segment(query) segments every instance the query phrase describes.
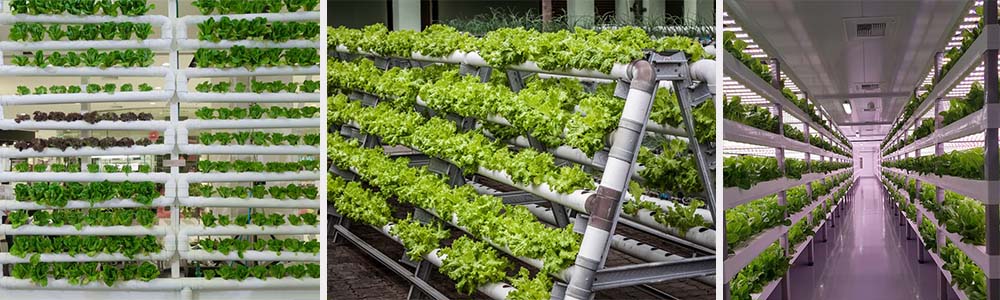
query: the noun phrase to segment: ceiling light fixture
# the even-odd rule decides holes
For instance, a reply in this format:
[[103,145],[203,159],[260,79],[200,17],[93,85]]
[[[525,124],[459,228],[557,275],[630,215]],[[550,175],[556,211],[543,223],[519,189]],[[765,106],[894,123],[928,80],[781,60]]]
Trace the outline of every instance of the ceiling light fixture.
[[845,100],[842,104],[843,106],[843,108],[846,114],[852,114],[852,107],[850,102]]

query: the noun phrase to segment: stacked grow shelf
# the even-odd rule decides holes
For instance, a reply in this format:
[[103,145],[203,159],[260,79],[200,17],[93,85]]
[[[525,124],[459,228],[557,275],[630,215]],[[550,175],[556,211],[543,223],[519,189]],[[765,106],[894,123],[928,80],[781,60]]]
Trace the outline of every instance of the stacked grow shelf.
[[[849,201],[854,180],[851,169],[850,147],[839,132],[820,122],[824,120],[806,99],[800,99],[785,86],[779,63],[772,59],[770,67],[744,51],[748,43],[737,39],[733,32],[727,31],[725,35],[724,68],[725,72],[724,91],[728,97],[724,105],[724,204],[726,231],[724,278],[726,299],[768,299],[775,292],[788,299],[787,271],[790,263],[805,257],[811,264],[813,242],[826,242],[826,228],[835,226],[836,219]],[[751,98],[750,103],[742,103],[741,98]]]
[[928,77],[932,80],[929,88],[915,91],[899,119],[894,122],[892,129],[881,145],[881,177],[885,190],[886,205],[894,208],[899,216],[901,226],[908,225],[908,234],[928,251],[919,253],[921,262],[932,261],[941,271],[941,299],[949,298],[953,292],[960,299],[1000,299],[996,258],[1000,256],[1000,239],[996,228],[1000,225],[996,201],[1000,176],[997,151],[997,47],[987,42],[998,33],[996,0],[986,2],[970,9],[963,22],[956,21],[955,45],[949,44],[948,55],[939,54]]
[[[258,68],[253,71],[242,68],[179,68],[179,57],[196,48],[228,47],[225,40],[217,43],[187,39],[186,25],[199,23],[196,17],[177,18],[177,2],[155,3],[168,11],[169,16],[80,16],[48,15],[26,16],[24,11],[0,16],[5,25],[21,22],[100,24],[104,22],[148,23],[158,30],[143,40],[132,40],[0,42],[5,56],[19,55],[16,51],[72,50],[81,52],[138,49],[150,49],[165,58],[153,65],[153,58],[141,61],[142,67],[36,67],[2,66],[0,73],[6,76],[83,76],[80,94],[72,87],[58,94],[2,96],[2,106],[81,103],[80,112],[91,110],[90,103],[111,102],[119,103],[162,102],[168,113],[161,121],[139,115],[139,120],[122,116],[122,121],[102,121],[91,124],[89,116],[80,122],[2,120],[5,129],[36,130],[80,130],[83,136],[94,130],[108,130],[111,136],[131,130],[155,131],[152,145],[124,147],[88,147],[60,149],[31,150],[3,148],[4,170],[19,170],[41,164],[36,161],[11,166],[10,160],[28,157],[71,157],[67,164],[50,164],[49,171],[81,168],[80,172],[36,173],[4,173],[4,181],[23,182],[155,182],[158,198],[139,193],[128,199],[72,199],[61,208],[94,212],[96,208],[123,208],[137,212],[135,225],[124,227],[118,222],[94,222],[84,218],[82,228],[33,226],[40,214],[31,215],[27,224],[16,229],[4,224],[4,235],[47,235],[56,240],[77,235],[102,236],[156,236],[155,241],[143,240],[137,256],[127,247],[113,253],[92,256],[75,248],[39,256],[41,261],[78,262],[101,261],[101,272],[120,265],[118,261],[152,261],[158,265],[136,269],[121,267],[120,275],[113,272],[84,279],[1,278],[0,295],[38,295],[65,290],[108,297],[138,291],[153,299],[238,296],[244,298],[315,297],[319,288],[318,223],[315,218],[319,207],[317,191],[309,189],[312,199],[306,199],[300,189],[294,197],[259,197],[257,191],[226,188],[227,197],[193,197],[189,191],[190,183],[221,185],[232,182],[250,182],[267,187],[291,184],[315,186],[319,179],[318,164],[298,164],[300,157],[315,162],[319,153],[317,129],[320,124],[318,116],[292,118],[284,114],[264,115],[259,121],[230,117],[225,120],[182,120],[188,102],[216,102],[212,94],[193,99],[188,94],[189,78],[228,77],[233,80],[262,75],[287,74],[319,74],[316,58],[311,66],[298,68]],[[191,145],[192,133],[249,128],[297,134],[298,145],[290,146],[288,137],[251,146]],[[273,208],[304,209],[300,211],[267,211],[265,223],[251,217],[242,219],[233,214],[231,223],[248,225],[213,226],[181,216],[200,212],[208,219],[209,207],[250,208],[258,212]],[[252,102],[266,105],[272,102],[315,103],[320,100],[319,93],[220,93],[218,102]],[[88,173],[89,156],[159,155],[164,157],[130,172],[113,170],[97,164],[99,174]],[[3,209],[46,210],[62,204],[60,199],[39,198],[31,191],[21,192],[14,188],[15,195],[4,196]],[[88,91],[87,76],[156,77],[150,85],[128,91],[123,87],[111,93],[102,85]],[[185,159],[210,154],[212,160],[235,166],[230,157],[213,154],[241,154],[241,160],[262,162],[258,164],[242,163],[238,174],[219,166],[213,173],[197,172]],[[279,8],[263,17],[296,18],[317,23],[320,16],[315,12],[286,13]],[[31,253],[23,254],[16,238],[14,245],[3,264],[31,262]],[[257,242],[248,236],[276,235],[283,243]],[[119,7],[150,6],[144,1],[114,1]],[[281,43],[253,42],[240,42],[249,47],[282,47]],[[222,245],[204,242],[207,237],[234,236]],[[316,36],[310,41],[296,41],[297,45],[319,51]],[[152,210],[159,207],[169,209],[170,218],[160,220]],[[262,164],[282,160],[296,163],[297,169],[288,164],[273,168]],[[18,223],[23,216],[13,212],[9,217]],[[304,145],[303,134],[310,133],[310,145]],[[274,262],[290,262],[280,267],[272,267]],[[127,281],[102,280],[118,277]],[[246,251],[224,249],[247,247]],[[72,118],[50,115],[50,119]],[[275,189],[284,195],[289,189]],[[85,157],[76,165],[75,157]],[[89,59],[81,56],[84,66]],[[126,195],[120,187],[117,194]]]
[[[588,221],[588,199],[594,199],[595,179],[580,166],[596,174],[604,173],[602,184],[634,177],[641,179],[645,169],[634,165],[638,145],[614,145],[632,151],[631,156],[610,151],[604,141],[619,119],[605,105],[621,105],[621,100],[594,83],[631,78],[627,58],[618,57],[615,64],[596,70],[570,65],[546,70],[527,55],[526,61],[500,62],[485,49],[468,49],[477,39],[436,24],[421,33],[388,30],[376,25],[362,30],[330,29],[328,73],[330,126],[329,153],[333,175],[329,184],[334,242],[346,239],[412,283],[411,296],[445,297],[425,281],[434,266],[457,282],[460,292],[479,291],[492,298],[571,298],[605,289],[714,274],[711,257],[682,258],[618,234],[602,234],[587,228],[581,245],[579,236]],[[654,54],[630,49],[658,64],[673,64],[678,74],[658,74],[657,79],[681,89],[678,101],[666,88],[657,92],[658,101],[676,101],[681,129],[648,122],[651,95],[628,90],[628,83],[619,82],[620,98],[627,94],[625,123],[640,126],[627,134],[639,134],[637,143],[647,130],[684,135],[695,153],[661,159],[691,159],[689,180],[711,187],[710,142],[699,144],[695,128],[714,131],[714,124],[695,124],[691,109],[711,107],[706,81],[713,83],[710,60],[699,60],[689,67],[684,53]],[[714,249],[714,230],[700,226],[712,221],[710,210],[643,195],[638,202],[630,199],[619,221],[616,205],[613,220],[698,249]],[[579,246],[584,256],[598,255],[602,265],[608,247],[589,242],[609,243],[614,249],[648,259],[652,263],[630,266],[632,272],[597,266],[596,283],[581,289],[573,285],[588,275],[570,271]],[[405,246],[414,271],[407,270],[351,232],[351,222],[374,227]],[[498,253],[507,254],[526,266],[543,271],[534,277],[526,272],[508,278],[509,261]],[[697,225],[687,227],[657,220],[662,210],[676,211]],[[481,241],[461,237],[449,247],[440,248],[449,231],[432,224],[447,224]],[[530,96],[580,103],[569,108],[540,109],[552,103],[530,102]],[[607,118],[590,128],[579,126],[584,114]],[[414,212],[393,212],[392,199],[416,206]],[[561,81],[546,79],[525,84],[527,75],[567,77]],[[688,195],[714,203],[714,195],[709,189]],[[580,137],[580,133],[597,134],[597,147]],[[489,266],[472,272],[462,272],[468,263]],[[504,29],[507,35],[538,34]],[[416,151],[381,147],[400,144]],[[537,218],[563,228],[545,227]],[[499,192],[510,187],[521,192]],[[494,31],[482,39],[497,38]],[[536,84],[554,84],[542,90]],[[585,94],[580,82],[591,87]],[[516,46],[505,51],[524,52]],[[494,223],[513,229],[500,230]],[[569,162],[556,165],[555,158]],[[692,79],[704,81],[693,86]],[[535,204],[548,201],[549,207]],[[710,276],[699,279],[711,283]],[[405,155],[412,159],[393,159]]]

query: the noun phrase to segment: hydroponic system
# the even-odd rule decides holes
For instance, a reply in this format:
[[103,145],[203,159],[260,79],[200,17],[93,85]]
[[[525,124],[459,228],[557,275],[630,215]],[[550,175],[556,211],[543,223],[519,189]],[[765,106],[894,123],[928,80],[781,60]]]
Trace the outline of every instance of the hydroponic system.
[[[379,23],[361,29],[329,28],[327,64],[330,179],[328,183],[331,247],[357,247],[411,285],[409,298],[447,299],[446,292],[430,283],[430,273],[437,271],[451,279],[460,294],[478,293],[493,299],[591,299],[594,295],[627,287],[643,287],[674,280],[693,279],[712,287],[715,271],[714,188],[715,156],[714,87],[714,48],[687,37],[651,38],[645,31],[633,27],[547,32],[504,27],[477,38],[447,26],[433,25],[421,31],[391,31]],[[373,228],[406,247],[405,257],[391,257],[356,233]],[[619,252],[640,259],[641,263],[618,266],[605,265],[611,252]],[[667,242],[690,251],[679,255],[652,245]]]
[[0,236],[6,246],[0,255],[0,299],[78,297],[166,299],[230,298],[241,299],[314,299],[319,292],[319,141],[319,23],[318,1],[200,0],[189,2],[133,0],[29,1],[3,1],[0,23],[8,38],[0,42],[0,76],[18,84],[15,93],[0,96],[0,129],[22,132],[25,138],[0,149],[0,179],[3,183],[0,209],[10,222],[0,226]]

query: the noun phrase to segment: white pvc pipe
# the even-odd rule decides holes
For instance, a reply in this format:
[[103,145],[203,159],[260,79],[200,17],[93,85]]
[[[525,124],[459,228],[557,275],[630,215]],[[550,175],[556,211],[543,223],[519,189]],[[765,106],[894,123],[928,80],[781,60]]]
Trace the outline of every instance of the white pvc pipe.
[[18,51],[36,51],[43,50],[47,51],[56,50],[85,50],[93,48],[97,50],[128,49],[148,49],[158,51],[166,51],[170,50],[172,40],[168,38],[153,38],[155,39],[137,40],[99,40],[55,41],[25,42],[4,41],[0,43],[0,50],[13,52]]
[[[105,290],[128,291],[179,291],[186,288],[193,290],[240,290],[263,289],[318,289],[322,283],[319,278],[305,278],[301,279],[289,278],[270,278],[263,280],[252,278],[248,278],[242,281],[217,278],[210,280],[202,278],[159,278],[146,282],[135,280],[116,282],[113,286],[109,287],[102,282],[92,282],[85,285],[77,285],[71,284],[65,279],[50,279],[45,289],[60,290]],[[10,277],[1,277],[0,282],[0,288],[13,289],[37,289],[40,287],[28,279],[17,279]]]
[[[82,93],[60,94],[28,95],[0,95],[0,104],[5,106],[14,105],[58,104],[83,103],[124,102],[161,102],[170,100],[173,94],[173,79],[165,81],[169,85],[162,90],[157,90],[145,92],[116,92],[112,94],[106,93]],[[97,126],[104,126],[102,125],[93,124]]]
[[317,155],[321,153],[320,147],[303,145],[291,146],[286,145],[278,146],[265,146],[243,145],[210,145],[191,144],[187,145],[177,145],[181,153],[190,154],[229,154],[252,155],[256,154],[263,155]]
[[91,236],[136,236],[147,235],[164,236],[168,235],[169,228],[164,226],[156,226],[149,228],[138,226],[106,226],[100,227],[86,226],[78,230],[72,226],[51,227],[47,226],[23,225],[14,230],[10,224],[4,224],[0,226],[0,235],[68,235]]
[[[148,146],[135,146],[127,148],[123,147],[110,147],[106,149],[87,147],[76,149],[68,148],[65,151],[53,148],[47,148],[40,152],[29,149],[22,151],[12,148],[0,148],[0,158],[18,158],[41,157],[68,157],[91,156],[124,155],[162,155],[169,154],[173,146],[168,144],[157,144]],[[164,141],[171,142],[174,140],[165,135]]]
[[286,251],[279,254],[272,251],[258,251],[248,250],[243,253],[243,258],[240,258],[236,251],[234,250],[228,254],[223,254],[217,251],[209,252],[202,250],[191,250],[180,254],[181,259],[192,261],[300,261],[319,262],[322,257],[318,254],[299,252],[290,252]]
[[186,80],[180,83],[184,88],[176,94],[181,102],[201,102],[224,103],[245,103],[249,102],[262,103],[287,103],[310,102],[319,102],[324,98],[318,93],[290,93],[286,92],[274,93],[208,93],[192,92],[186,91]]
[[[92,124],[82,121],[65,122],[57,121],[47,121],[37,122],[32,120],[24,121],[17,123],[10,119],[0,120],[0,129],[5,130],[102,130],[125,131],[164,131],[171,127],[170,122],[154,120],[148,121],[132,121],[128,122],[118,121],[103,121]],[[75,95],[77,101],[85,95]]]
[[131,77],[157,77],[164,76],[172,72],[171,68],[159,66],[143,67],[110,67],[106,68],[92,67],[54,67],[50,66],[41,68],[37,67],[19,66],[0,66],[0,76],[108,76]]
[[98,182],[102,181],[121,182],[127,181],[134,182],[150,182],[165,183],[172,180],[170,173],[141,173],[137,172],[125,173],[100,173],[78,172],[74,173],[66,172],[0,172],[0,182],[48,182],[52,181],[65,182]]
[[219,68],[192,68],[180,69],[178,73],[179,76],[183,75],[185,79],[188,78],[211,77],[226,77],[249,76],[267,76],[290,75],[320,75],[320,66],[299,67],[287,66],[281,66],[279,67],[260,67],[256,68],[252,71],[245,68],[227,68],[223,69]]
[[209,236],[232,235],[257,235],[261,234],[282,235],[297,235],[320,234],[319,226],[303,225],[296,226],[292,225],[268,226],[265,227],[249,224],[246,227],[235,225],[209,227],[197,226],[182,226],[178,233],[178,240],[181,241],[182,245],[186,245],[187,238],[191,236]]
[[[100,253],[94,256],[89,256],[85,254],[78,254],[74,256],[67,254],[39,254],[40,262],[112,262],[135,261],[168,261],[173,257],[174,253],[170,251],[161,250],[159,253],[134,255],[134,258],[129,258],[123,254],[119,253],[112,254],[104,253]],[[9,253],[0,253],[0,264],[31,263],[31,255],[21,258],[14,256]]]
[[710,92],[714,95],[716,94],[716,64],[715,60],[709,59],[705,59],[694,62],[688,66],[693,79],[705,82],[708,86]]
[[136,202],[130,199],[113,199],[92,204],[89,201],[75,200],[68,201],[67,205],[63,207],[55,207],[37,204],[36,202],[28,202],[12,200],[0,200],[0,211],[13,210],[38,210],[61,209],[76,209],[99,208],[130,208],[153,207],[164,207],[173,205],[174,201],[174,197],[160,197],[153,200],[152,205],[147,205]]
[[224,198],[214,197],[210,198],[198,197],[187,197],[178,199],[181,206],[190,207],[221,207],[244,208],[248,207],[255,208],[301,208],[320,209],[321,205],[321,200],[300,199],[292,200],[280,200],[271,198],[259,199]]
[[[97,24],[107,22],[116,22],[149,23],[153,25],[172,25],[171,19],[166,16],[160,15],[126,16],[116,16],[98,15],[78,16],[62,14],[57,15],[0,14],[0,24],[11,25],[18,22],[35,23],[79,24]],[[169,28],[162,33],[167,35],[170,31]]]
[[311,40],[291,40],[283,42],[265,41],[250,40],[228,41],[228,40],[217,42],[206,41],[191,39],[177,39],[178,50],[215,49],[228,49],[234,46],[241,46],[249,48],[280,48],[284,49],[291,48],[320,48],[320,42]]
[[319,128],[323,121],[321,118],[305,118],[295,119],[279,118],[277,119],[258,119],[236,120],[209,120],[191,119],[180,122],[181,126],[191,129],[252,129],[275,128]]
[[316,171],[298,171],[296,172],[283,172],[279,173],[259,172],[242,172],[220,173],[216,172],[208,173],[187,173],[178,175],[187,181],[187,183],[208,182],[237,182],[260,181],[318,181],[322,175]]

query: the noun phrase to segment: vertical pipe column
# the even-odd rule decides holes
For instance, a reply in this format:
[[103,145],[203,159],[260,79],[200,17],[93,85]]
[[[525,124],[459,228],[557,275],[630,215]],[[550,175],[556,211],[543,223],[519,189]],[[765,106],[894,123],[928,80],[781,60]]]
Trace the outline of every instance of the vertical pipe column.
[[[940,99],[935,99],[934,109],[935,113],[934,122],[935,130],[941,129],[943,126],[943,116],[939,115],[942,109],[942,104]],[[935,83],[941,79],[942,74],[940,74],[941,68],[941,63],[943,59],[943,52],[937,52],[935,56]],[[944,234],[940,226],[936,226],[936,243],[935,248],[939,249],[944,246],[944,239],[942,238]],[[936,195],[935,196],[935,200],[938,205],[942,204],[944,200],[945,190],[939,186],[935,186]],[[935,143],[935,156],[940,156],[944,154],[944,143]],[[941,276],[943,281],[947,282],[943,274]]]
[[[998,152],[998,128],[986,128],[985,133],[985,178],[988,188],[988,199],[993,200],[1000,196],[1000,191],[993,188],[993,183],[1000,180],[1000,152]],[[997,49],[988,49],[983,53],[985,80],[984,84],[985,90],[985,102],[987,107],[1000,105],[1000,97],[998,97],[998,82]],[[1000,206],[994,202],[985,205],[986,217],[986,253],[992,258],[1000,255]],[[997,0],[985,0],[984,5],[984,12],[985,26],[987,30],[996,29],[990,26],[998,23],[997,16]],[[1000,278],[991,277],[992,270],[986,270],[987,276],[987,298],[993,300],[1000,300]],[[1000,118],[995,114],[987,114],[987,118]],[[989,269],[1000,266],[988,265]]]
[[[170,218],[171,227],[176,241],[175,249],[180,249],[183,242],[185,245],[189,241],[180,239],[178,233],[180,229],[180,208],[178,198],[181,194],[176,191],[172,194],[176,195],[171,205]],[[170,115],[171,128],[180,128],[179,121],[179,117],[180,105],[177,93],[174,92],[168,103],[168,107]],[[171,278],[180,278],[181,276],[179,251],[174,251],[174,256],[170,259],[171,269]],[[178,51],[172,50],[170,53],[170,67],[174,69],[170,74],[175,74],[179,69],[179,64]],[[178,12],[176,1],[168,1],[168,14],[172,20],[176,20]],[[170,156],[171,160],[179,160],[179,147],[181,141],[175,140]],[[178,166],[175,163],[170,169],[171,178],[174,183],[175,189],[177,188],[176,180],[180,175]],[[175,129],[175,139],[188,139],[187,135],[182,136],[178,135]],[[160,33],[164,35],[170,34],[174,35],[177,33]],[[167,80],[175,81],[176,77]],[[171,85],[166,82],[165,87]],[[175,91],[178,89],[175,82]]]
[[620,122],[612,143],[607,164],[596,192],[585,201],[585,208],[590,215],[572,275],[566,290],[566,299],[587,300],[594,298],[592,289],[597,270],[603,268],[614,230],[618,220],[621,207],[630,176],[634,170],[639,147],[644,134],[657,84],[651,62],[640,60],[630,64],[628,74],[632,79]]

